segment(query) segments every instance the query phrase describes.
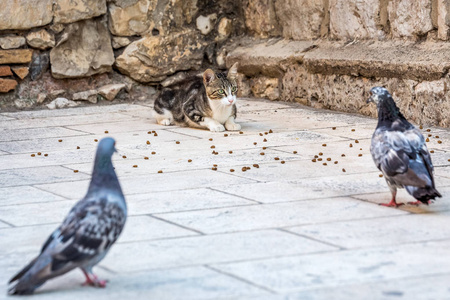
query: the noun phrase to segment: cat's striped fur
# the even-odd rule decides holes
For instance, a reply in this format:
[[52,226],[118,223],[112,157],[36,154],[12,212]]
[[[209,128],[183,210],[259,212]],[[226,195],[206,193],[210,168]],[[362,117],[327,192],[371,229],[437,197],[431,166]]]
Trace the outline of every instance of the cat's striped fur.
[[159,96],[155,101],[154,107],[155,117],[158,123],[162,125],[169,125],[174,124],[185,126],[208,129],[211,131],[240,130],[241,126],[235,123],[236,113],[236,101],[237,85],[235,80],[237,72],[237,63],[230,68],[228,75],[221,73],[215,73],[210,69],[206,70],[203,74],[202,78],[196,77],[192,77],[164,88]]

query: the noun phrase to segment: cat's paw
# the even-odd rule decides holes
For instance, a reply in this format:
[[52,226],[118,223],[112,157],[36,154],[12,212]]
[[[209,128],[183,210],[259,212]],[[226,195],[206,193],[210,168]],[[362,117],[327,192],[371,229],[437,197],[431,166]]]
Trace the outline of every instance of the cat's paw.
[[241,129],[241,125],[236,123],[227,123],[226,122],[225,127],[228,131],[237,131]]
[[225,131],[225,127],[221,124],[215,124],[213,125],[212,125],[209,127],[210,131],[215,132],[220,132]]
[[172,124],[170,123],[172,123],[170,119],[162,119],[161,121],[160,119],[158,123],[161,125],[168,126]]

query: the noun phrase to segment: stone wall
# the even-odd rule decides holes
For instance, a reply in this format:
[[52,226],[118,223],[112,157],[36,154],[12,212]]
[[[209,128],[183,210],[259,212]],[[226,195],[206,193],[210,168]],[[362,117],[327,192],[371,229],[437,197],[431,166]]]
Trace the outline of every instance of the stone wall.
[[297,101],[308,105],[371,115],[375,113],[362,104],[361,100],[373,85],[387,85],[401,100],[413,120],[448,127],[450,122],[443,109],[448,109],[449,87],[447,57],[450,34],[450,1],[443,0],[202,0],[2,0],[0,12],[0,109],[47,106],[53,108],[100,101],[138,101],[152,99],[160,87],[209,67],[224,69],[233,62],[240,61],[241,96],[267,97],[272,100]]

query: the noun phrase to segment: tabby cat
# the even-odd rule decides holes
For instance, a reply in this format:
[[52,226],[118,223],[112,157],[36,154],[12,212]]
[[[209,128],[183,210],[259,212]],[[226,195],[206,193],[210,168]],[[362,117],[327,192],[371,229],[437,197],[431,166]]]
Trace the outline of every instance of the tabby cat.
[[158,124],[167,126],[173,124],[192,127],[208,129],[215,132],[227,130],[240,130],[241,126],[235,122],[236,114],[236,95],[238,87],[235,80],[237,72],[237,62],[229,70],[227,75],[220,73],[215,73],[212,69],[207,69],[203,74],[202,78],[198,77],[192,77],[164,88],[154,104],[155,116]]

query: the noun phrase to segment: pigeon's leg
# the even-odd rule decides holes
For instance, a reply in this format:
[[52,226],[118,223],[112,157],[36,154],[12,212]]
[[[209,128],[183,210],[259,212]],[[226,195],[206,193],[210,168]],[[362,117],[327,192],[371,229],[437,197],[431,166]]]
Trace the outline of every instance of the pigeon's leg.
[[396,196],[397,192],[396,188],[390,187],[391,189],[392,198],[390,203],[381,203],[378,205],[389,207],[398,207],[404,204],[405,203],[397,203],[396,200]]
[[99,287],[103,288],[106,287],[107,281],[105,280],[101,280],[92,272],[92,268],[81,268],[86,278],[86,282],[82,284],[84,285],[82,286],[90,285],[88,286]]
[[418,200],[419,201],[407,202],[407,204],[412,205],[418,206],[422,203],[428,205],[428,202],[424,203]]

